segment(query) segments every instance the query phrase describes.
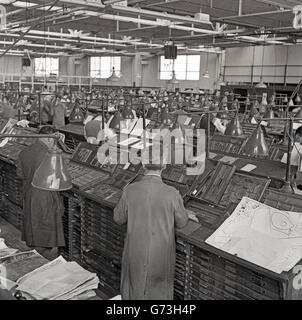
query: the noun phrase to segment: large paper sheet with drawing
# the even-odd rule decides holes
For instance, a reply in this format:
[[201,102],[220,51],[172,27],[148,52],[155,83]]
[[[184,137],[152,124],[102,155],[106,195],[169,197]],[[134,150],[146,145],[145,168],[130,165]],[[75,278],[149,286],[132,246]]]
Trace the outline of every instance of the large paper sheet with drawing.
[[302,258],[302,213],[282,211],[271,207],[246,197],[243,198],[232,214],[205,242],[210,245],[236,256],[272,271],[278,273],[291,270]]

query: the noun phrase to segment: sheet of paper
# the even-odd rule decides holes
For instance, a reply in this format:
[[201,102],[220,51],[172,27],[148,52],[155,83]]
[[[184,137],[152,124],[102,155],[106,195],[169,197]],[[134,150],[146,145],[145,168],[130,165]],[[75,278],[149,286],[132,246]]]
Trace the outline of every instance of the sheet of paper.
[[248,164],[246,165],[240,169],[241,171],[250,172],[257,168],[258,167],[252,164]]
[[121,130],[121,134],[122,133],[130,134],[136,124],[138,119],[129,120],[131,119],[127,120],[124,120],[125,126],[126,126],[125,128]]
[[264,126],[268,126],[268,122],[266,121],[261,121],[261,125]]
[[192,119],[193,118],[188,117],[187,118],[184,123],[184,125],[189,125]]
[[232,164],[238,159],[230,156],[225,156],[218,161],[220,161],[225,163]]
[[302,258],[302,213],[282,211],[253,200],[247,197],[243,197],[241,201],[228,219],[205,241],[210,245],[279,274],[285,271],[291,270]]
[[141,140],[140,139],[133,137],[131,137],[119,143],[118,144],[122,146],[129,146],[129,145],[137,142]]
[[99,281],[95,273],[92,273],[84,269],[75,262],[67,262],[61,257],[60,257],[37,269],[18,280],[18,290],[25,293],[38,300],[45,299],[55,300],[70,299],[90,290],[97,288]]

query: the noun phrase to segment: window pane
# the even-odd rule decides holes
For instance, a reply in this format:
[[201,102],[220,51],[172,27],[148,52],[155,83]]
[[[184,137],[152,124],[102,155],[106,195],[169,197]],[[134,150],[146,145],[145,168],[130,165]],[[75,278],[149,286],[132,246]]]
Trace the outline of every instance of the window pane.
[[186,60],[187,62],[186,56],[178,56],[176,60],[175,61],[175,71],[181,71],[185,72],[186,70]]
[[163,80],[170,80],[172,77],[172,72],[160,72],[160,79]]
[[173,60],[169,59],[165,59],[164,56],[161,56],[160,67],[160,71],[163,72],[172,72],[172,68]]
[[120,76],[121,62],[121,57],[119,56],[111,57],[105,56],[107,57],[91,57],[90,60],[90,76],[95,78],[108,78],[112,73],[112,68],[115,67],[115,69],[117,76]]
[[46,57],[48,58],[35,58],[34,62],[35,74],[37,76],[43,76],[58,75],[59,73],[59,59],[57,58],[52,58]]
[[[179,55],[175,61],[174,70],[175,70],[176,78],[179,80],[199,80],[200,74],[200,55]],[[172,76],[173,60],[165,59],[164,56],[161,56],[160,61],[160,72],[159,72],[161,80],[169,80]]]
[[186,72],[184,71],[177,71],[175,72],[177,80],[186,80]]
[[193,56],[188,56],[187,72],[188,71],[192,71],[199,72],[200,70],[200,56],[198,55],[191,55]]

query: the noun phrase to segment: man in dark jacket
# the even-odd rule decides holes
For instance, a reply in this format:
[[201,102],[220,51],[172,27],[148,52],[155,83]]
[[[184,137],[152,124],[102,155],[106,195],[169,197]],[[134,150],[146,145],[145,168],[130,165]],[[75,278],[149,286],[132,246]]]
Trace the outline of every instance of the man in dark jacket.
[[[141,181],[133,183],[126,188],[119,202],[114,211],[114,219],[117,224],[127,224],[127,233],[122,261],[121,288],[121,293],[123,300],[169,300],[173,299],[173,291],[174,273],[176,253],[175,244],[175,227],[182,228],[187,224],[188,218],[188,213],[184,207],[182,198],[176,189],[165,184],[161,178],[161,173],[164,168],[163,162],[160,160],[160,164],[144,164],[145,170],[145,174]],[[143,159],[148,157],[149,151],[148,148],[144,154]]]
[[[54,144],[54,139],[42,138],[21,152],[19,156],[19,162],[17,166],[18,170],[18,174],[23,180],[23,206],[24,216],[22,238],[28,246],[38,251],[42,255],[48,259],[52,259],[58,256],[58,247],[65,245],[63,230],[62,217],[64,207],[59,192],[42,190],[36,188],[32,186],[33,177],[35,172],[39,167],[47,152]],[[56,131],[50,126],[46,126],[39,130],[39,134],[52,134]]]

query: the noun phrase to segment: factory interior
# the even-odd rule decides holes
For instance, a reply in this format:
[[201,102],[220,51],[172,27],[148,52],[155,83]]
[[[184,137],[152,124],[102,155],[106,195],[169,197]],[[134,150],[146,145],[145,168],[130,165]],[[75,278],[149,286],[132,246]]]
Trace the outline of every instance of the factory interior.
[[[0,300],[298,300],[302,298],[302,74],[302,2],[295,0],[0,0]],[[146,155],[159,150],[159,158],[145,159]]]

